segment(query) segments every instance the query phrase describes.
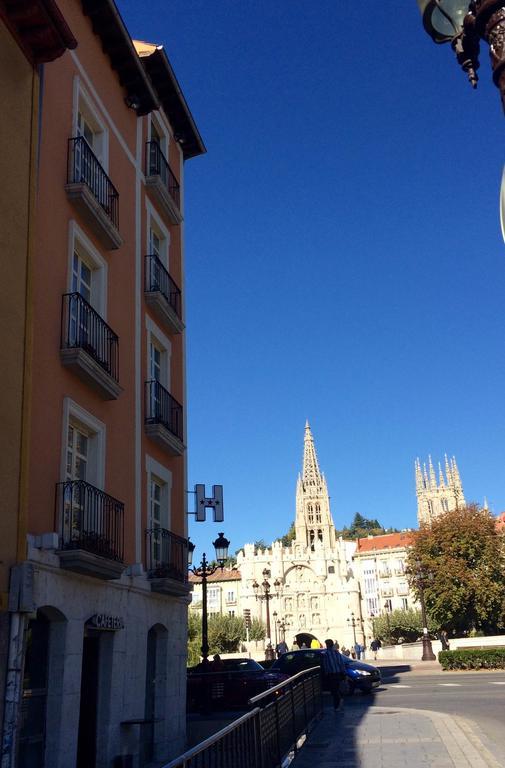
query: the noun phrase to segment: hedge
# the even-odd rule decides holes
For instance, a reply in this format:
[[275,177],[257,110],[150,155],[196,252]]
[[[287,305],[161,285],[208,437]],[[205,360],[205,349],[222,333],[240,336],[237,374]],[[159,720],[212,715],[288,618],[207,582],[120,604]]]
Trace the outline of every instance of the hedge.
[[505,669],[505,648],[483,648],[481,649],[465,649],[450,651],[442,651],[438,653],[438,658],[443,670],[457,670],[461,669],[466,670],[489,669]]

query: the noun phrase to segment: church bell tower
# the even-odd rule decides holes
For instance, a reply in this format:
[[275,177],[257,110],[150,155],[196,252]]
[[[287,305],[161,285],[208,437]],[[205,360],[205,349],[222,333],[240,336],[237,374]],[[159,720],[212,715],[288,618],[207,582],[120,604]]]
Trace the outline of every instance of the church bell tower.
[[455,457],[449,460],[446,454],[445,459],[445,477],[439,462],[438,467],[438,481],[432,462],[431,455],[428,459],[428,470],[425,463],[421,468],[421,463],[418,457],[415,463],[416,491],[418,510],[418,524],[430,523],[445,512],[464,507],[465,503],[462,484]]
[[315,551],[318,547],[333,548],[336,542],[336,532],[331,514],[327,486],[324,474],[320,472],[312,434],[307,420],[305,427],[303,465],[302,474],[298,476],[296,495],[296,517],[295,522],[296,542]]

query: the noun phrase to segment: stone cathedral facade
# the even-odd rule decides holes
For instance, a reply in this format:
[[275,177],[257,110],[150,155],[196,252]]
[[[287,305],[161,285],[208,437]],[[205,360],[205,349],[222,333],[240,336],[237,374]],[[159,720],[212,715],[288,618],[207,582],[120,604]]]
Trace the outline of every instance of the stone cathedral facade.
[[354,614],[356,639],[363,643],[362,625],[360,621],[360,589],[353,571],[352,558],[356,542],[347,542],[337,536],[331,512],[326,480],[319,467],[311,429],[308,422],[305,427],[303,463],[302,471],[298,478],[296,492],[295,538],[289,547],[284,547],[281,542],[273,542],[270,548],[255,552],[254,544],[246,544],[238,556],[237,565],[241,573],[241,608],[251,610],[251,616],[257,616],[266,622],[266,601],[257,599],[253,587],[255,582],[261,585],[266,579],[271,586],[272,597],[269,601],[271,636],[272,643],[281,639],[281,631],[276,632],[276,622],[282,621],[286,627],[285,634],[288,645],[296,635],[312,635],[322,642],[329,636],[349,648],[354,642],[352,620]]
[[417,515],[419,524],[428,523],[442,514],[465,506],[465,501],[461,479],[455,457],[449,460],[446,454],[445,459],[445,478],[439,461],[438,468],[438,480],[432,462],[431,456],[429,456],[427,469],[425,462],[422,467],[418,457],[415,463],[415,469],[417,504]]

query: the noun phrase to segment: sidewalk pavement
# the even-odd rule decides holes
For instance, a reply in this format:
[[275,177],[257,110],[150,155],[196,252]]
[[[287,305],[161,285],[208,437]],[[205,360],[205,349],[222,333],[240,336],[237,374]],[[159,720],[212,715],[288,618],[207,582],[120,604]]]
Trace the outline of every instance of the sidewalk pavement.
[[504,768],[484,746],[472,728],[470,723],[462,718],[425,710],[378,706],[345,708],[335,713],[332,708],[325,707],[321,721],[317,724],[291,763],[289,768],[385,768],[479,768]]

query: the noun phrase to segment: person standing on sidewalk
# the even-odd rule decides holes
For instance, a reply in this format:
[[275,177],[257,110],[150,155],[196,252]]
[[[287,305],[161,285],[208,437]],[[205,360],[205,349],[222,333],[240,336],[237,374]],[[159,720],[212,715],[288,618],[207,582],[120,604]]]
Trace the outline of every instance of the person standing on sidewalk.
[[322,667],[323,683],[326,688],[328,688],[332,696],[335,711],[339,710],[341,705],[340,686],[341,681],[345,679],[345,664],[340,653],[334,646],[333,640],[327,639],[325,642],[326,648],[322,653]]

